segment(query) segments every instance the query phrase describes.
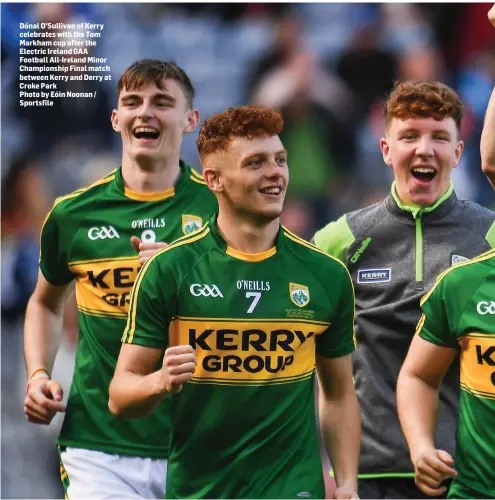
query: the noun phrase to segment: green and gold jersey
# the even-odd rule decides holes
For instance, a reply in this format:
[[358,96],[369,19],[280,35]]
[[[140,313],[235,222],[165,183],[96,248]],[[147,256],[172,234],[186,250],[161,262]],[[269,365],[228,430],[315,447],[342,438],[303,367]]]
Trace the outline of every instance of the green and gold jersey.
[[493,429],[495,422],[495,250],[491,250],[475,259],[458,265],[441,274],[436,285],[422,300],[423,314],[419,323],[417,332],[424,339],[438,345],[460,349],[460,375],[461,387],[459,416],[457,430],[455,467],[458,473],[449,491],[449,498],[495,498],[495,436]]
[[138,277],[132,293],[128,322],[122,341],[157,348],[189,344],[196,350],[197,366],[193,380],[185,385],[180,393],[172,397],[172,425],[167,484],[167,498],[271,498],[324,497],[324,487],[315,421],[314,396],[315,354],[327,357],[339,357],[351,353],[355,348],[353,331],[354,297],[351,279],[345,267],[338,261],[281,227],[273,249],[259,254],[245,254],[228,247],[217,230],[215,215],[197,234],[181,239],[149,260]]
[[125,188],[120,168],[87,188],[57,199],[43,226],[41,240],[40,268],[47,281],[57,286],[75,281],[79,318],[79,337],[74,374],[65,417],[58,444],[119,454],[152,457],[166,457],[168,450],[168,398],[153,415],[141,419],[125,421],[115,417],[108,411],[108,390],[120,349],[122,333],[125,327],[131,289],[140,268],[139,257],[129,241],[132,235],[146,241],[163,241],[169,243],[176,239],[199,229],[217,209],[217,201],[199,174],[181,162],[181,175],[174,188],[163,192],[146,194],[133,192]]

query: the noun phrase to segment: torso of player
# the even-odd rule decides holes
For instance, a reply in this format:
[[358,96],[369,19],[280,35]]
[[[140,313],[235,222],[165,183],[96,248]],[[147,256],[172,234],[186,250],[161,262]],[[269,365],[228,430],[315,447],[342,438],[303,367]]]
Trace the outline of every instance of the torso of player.
[[297,267],[281,254],[273,256],[262,262],[249,262],[213,252],[189,273],[181,286],[179,298],[179,317],[172,321],[169,340],[171,345],[190,344],[195,348],[198,359],[198,363],[193,383],[214,382],[227,384],[276,383],[310,377],[314,369],[315,357],[315,337],[329,327],[331,314],[325,292],[319,282],[301,266]]
[[86,214],[79,223],[74,239],[68,265],[71,272],[75,275],[77,303],[80,311],[90,315],[125,319],[127,314],[131,289],[141,266],[138,255],[132,246],[130,240],[132,236],[136,236],[144,242],[163,242],[170,243],[180,237],[198,230],[211,214],[198,198],[187,198],[176,196],[154,202],[136,203],[131,200],[127,203],[117,202],[113,204],[107,200],[97,203],[90,215]]

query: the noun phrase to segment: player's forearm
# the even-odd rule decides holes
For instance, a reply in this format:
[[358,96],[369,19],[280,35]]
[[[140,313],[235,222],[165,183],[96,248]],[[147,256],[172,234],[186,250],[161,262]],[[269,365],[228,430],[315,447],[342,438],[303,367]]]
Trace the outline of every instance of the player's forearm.
[[361,427],[359,405],[354,390],[339,399],[328,400],[320,392],[319,405],[319,416],[322,435],[326,451],[330,458],[338,487],[347,487],[357,491],[357,479],[361,434]]
[[24,331],[24,355],[25,359],[27,376],[29,378],[36,370],[44,368],[50,375],[53,367],[57,351],[61,341],[62,332],[63,310],[63,302],[55,305],[43,303],[37,295],[33,295],[29,300],[25,316]]
[[122,371],[115,374],[110,386],[109,393],[109,402],[108,407],[113,414],[124,419],[141,417],[149,414],[153,411],[157,404],[161,402],[166,394],[161,387],[160,383],[161,375],[159,370],[148,375],[141,375],[128,371]]
[[480,146],[482,169],[492,185],[495,189],[495,87],[491,95],[487,108],[482,134]]
[[438,397],[439,391],[420,378],[411,374],[401,372],[399,376],[397,387],[397,401],[398,413],[403,432],[409,447],[411,458],[413,462],[420,453],[426,449],[435,447],[435,431],[437,418],[438,404]]

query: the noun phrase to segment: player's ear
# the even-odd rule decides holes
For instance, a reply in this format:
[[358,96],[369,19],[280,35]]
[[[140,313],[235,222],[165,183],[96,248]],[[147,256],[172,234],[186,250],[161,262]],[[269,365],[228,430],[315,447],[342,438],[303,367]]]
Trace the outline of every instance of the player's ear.
[[212,166],[210,161],[208,165],[204,165],[203,170],[203,176],[207,185],[212,192],[218,193],[223,192],[223,183],[220,175],[219,169]]
[[114,130],[115,131],[119,133],[121,132],[121,129],[118,118],[117,110],[114,109],[112,112],[111,119],[112,127]]
[[390,152],[390,147],[387,138],[381,138],[380,143],[380,148],[382,152],[383,159],[386,165],[392,166],[392,160]]
[[460,161],[462,154],[464,150],[464,142],[462,141],[458,141],[456,148],[454,157],[453,168],[457,167]]
[[200,115],[199,110],[194,108],[194,109],[189,110],[186,114],[186,118],[183,131],[185,132],[183,133],[189,133],[195,130],[197,127],[200,121]]

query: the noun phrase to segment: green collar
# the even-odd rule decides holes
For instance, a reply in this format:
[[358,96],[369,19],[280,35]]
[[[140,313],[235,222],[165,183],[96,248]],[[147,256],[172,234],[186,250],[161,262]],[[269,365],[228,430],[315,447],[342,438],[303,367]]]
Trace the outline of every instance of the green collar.
[[434,211],[438,206],[449,198],[452,194],[454,189],[451,182],[448,189],[433,205],[426,207],[418,207],[420,206],[411,207],[403,204],[400,200],[397,194],[396,187],[396,182],[394,181],[391,187],[391,193],[398,207],[402,210],[408,212],[412,214],[414,219],[420,217],[422,213],[428,213]]

